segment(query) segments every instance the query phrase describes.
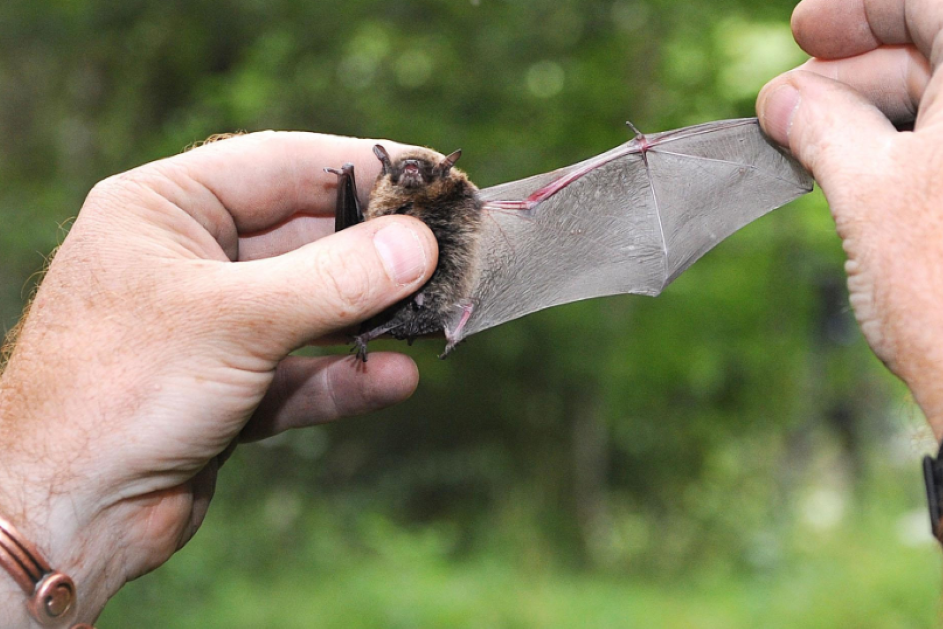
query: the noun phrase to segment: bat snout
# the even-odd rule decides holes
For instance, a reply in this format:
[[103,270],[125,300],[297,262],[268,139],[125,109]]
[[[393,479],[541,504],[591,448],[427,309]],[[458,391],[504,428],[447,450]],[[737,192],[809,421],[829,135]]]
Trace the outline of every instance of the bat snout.
[[423,177],[419,162],[416,160],[406,160],[403,164],[399,183],[405,187],[410,188],[421,186],[425,184],[425,178]]

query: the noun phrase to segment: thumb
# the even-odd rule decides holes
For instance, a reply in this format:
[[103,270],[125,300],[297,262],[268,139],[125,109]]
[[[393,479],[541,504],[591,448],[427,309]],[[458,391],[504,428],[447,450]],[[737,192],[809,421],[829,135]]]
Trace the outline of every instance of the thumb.
[[827,196],[836,188],[848,183],[849,177],[857,177],[880,167],[876,157],[885,152],[896,129],[882,112],[862,94],[845,84],[810,71],[796,70],[778,77],[765,86],[758,96],[757,111],[761,126],[772,139],[787,148],[813,175]]
[[251,339],[257,352],[265,350],[257,345],[264,339],[274,342],[268,348],[275,353],[271,358],[278,360],[291,351],[329,333],[342,329],[369,318],[417,291],[432,276],[437,260],[437,243],[432,233],[421,221],[405,216],[394,216],[375,219],[326,237],[283,255],[265,259],[224,265],[224,290],[243,305],[236,312],[242,337]]

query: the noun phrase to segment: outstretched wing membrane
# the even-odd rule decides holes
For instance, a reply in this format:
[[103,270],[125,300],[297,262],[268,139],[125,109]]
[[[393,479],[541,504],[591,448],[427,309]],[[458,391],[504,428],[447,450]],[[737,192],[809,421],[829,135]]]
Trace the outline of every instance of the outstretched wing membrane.
[[813,189],[811,176],[763,135],[755,118],[720,121],[637,138],[598,156],[559,170],[481,190],[486,215],[470,316],[460,326],[459,313],[450,326],[460,338],[542,309],[578,300],[621,293],[655,295],[715,245],[746,224]]

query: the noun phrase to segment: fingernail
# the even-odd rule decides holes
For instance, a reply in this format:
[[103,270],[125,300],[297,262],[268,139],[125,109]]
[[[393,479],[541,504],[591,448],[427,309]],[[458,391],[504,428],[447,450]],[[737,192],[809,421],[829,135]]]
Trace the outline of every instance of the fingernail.
[[399,223],[393,223],[379,230],[374,237],[374,244],[390,277],[399,285],[407,285],[413,283],[423,276],[427,265],[426,253],[418,234],[411,229]]
[[800,102],[800,94],[792,85],[783,84],[772,91],[764,100],[763,110],[761,114],[763,118],[765,130],[772,139],[784,147],[789,147],[789,138],[794,116]]

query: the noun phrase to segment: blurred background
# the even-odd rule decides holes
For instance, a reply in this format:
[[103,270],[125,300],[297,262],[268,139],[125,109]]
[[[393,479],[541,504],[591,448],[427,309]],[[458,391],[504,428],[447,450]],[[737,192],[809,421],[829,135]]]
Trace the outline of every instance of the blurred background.
[[[918,462],[933,442],[907,393],[867,350],[847,303],[841,247],[818,191],[748,226],[697,263],[659,298],[617,297],[559,307],[472,337],[445,362],[436,358],[441,342],[420,342],[411,349],[424,378],[416,397],[396,409],[242,447],[228,463],[204,529],[169,564],[125,588],[106,610],[99,627],[345,627],[553,628],[558,627],[936,627],[939,609],[940,559],[929,533]],[[47,257],[64,237],[90,186],[106,176],[170,154],[217,132],[278,128],[378,137],[464,152],[461,165],[481,187],[576,162],[627,140],[626,118],[650,132],[716,119],[753,115],[754,96],[766,80],[804,60],[789,34],[790,0],[461,0],[443,1],[165,0],[4,0],[0,5],[0,325],[13,327]]]

